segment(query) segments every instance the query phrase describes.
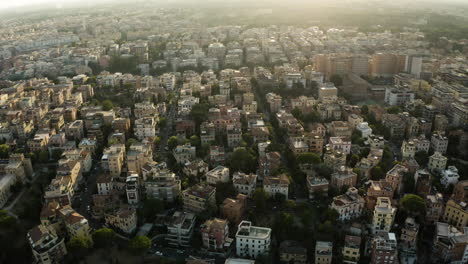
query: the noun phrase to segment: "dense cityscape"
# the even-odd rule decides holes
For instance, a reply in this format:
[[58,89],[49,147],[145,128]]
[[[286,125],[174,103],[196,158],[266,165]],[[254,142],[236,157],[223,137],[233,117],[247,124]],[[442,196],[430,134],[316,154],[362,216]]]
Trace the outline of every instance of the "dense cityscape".
[[79,6],[0,10],[0,246],[0,263],[86,263],[293,264],[370,263],[375,264],[468,263],[468,5],[462,3],[422,5],[423,0],[402,7],[400,2],[332,0],[292,6],[265,1],[250,4],[243,1],[188,3],[179,0],[158,5],[157,1],[109,1],[85,7]]

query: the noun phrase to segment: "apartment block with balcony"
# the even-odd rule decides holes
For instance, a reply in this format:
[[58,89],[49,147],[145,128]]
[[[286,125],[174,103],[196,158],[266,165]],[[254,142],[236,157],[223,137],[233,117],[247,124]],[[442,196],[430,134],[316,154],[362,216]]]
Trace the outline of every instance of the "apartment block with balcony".
[[169,223],[167,226],[168,233],[167,231],[166,241],[170,245],[178,247],[190,247],[190,241],[191,241],[194,229],[196,217],[193,213],[177,211],[170,217]]
[[318,241],[316,242],[315,251],[315,263],[318,264],[330,264],[332,263],[333,253],[333,244],[332,242],[324,241]]
[[256,188],[257,182],[257,175],[255,174],[247,174],[240,172],[235,172],[233,175],[233,179],[232,179],[234,187],[239,193],[246,195],[251,198]]
[[191,187],[187,189],[182,192],[183,206],[184,210],[196,213],[200,213],[212,207],[216,207],[215,198],[216,188],[207,184],[201,183]]
[[345,221],[360,217],[364,209],[365,201],[363,197],[358,194],[358,190],[354,187],[350,187],[345,194],[334,197],[330,207],[338,212],[339,215],[338,218],[341,221]]
[[388,197],[377,197],[377,203],[374,209],[373,215],[372,228],[374,235],[382,231],[389,232],[393,225],[393,224],[397,209],[392,206],[391,201]]
[[271,235],[271,229],[263,227],[253,226],[251,222],[247,221],[243,221],[239,224],[236,236],[236,254],[241,257],[247,257],[256,258],[260,255],[266,254],[270,251]]
[[360,258],[361,237],[352,235],[346,235],[345,238],[344,246],[342,251],[343,259],[343,263],[350,264],[357,264]]
[[229,168],[222,166],[218,166],[213,169],[209,171],[205,174],[206,180],[208,184],[215,185],[219,182],[224,183],[228,182],[230,179],[229,172]]
[[211,251],[223,251],[227,249],[230,245],[233,239],[229,238],[229,221],[222,219],[215,218],[206,221],[203,225],[202,223],[201,230],[203,247]]
[[45,264],[50,264],[59,263],[63,261],[67,253],[64,239],[59,237],[52,228],[43,225],[39,225],[31,229],[27,234],[27,238],[32,250],[33,256],[36,263]]

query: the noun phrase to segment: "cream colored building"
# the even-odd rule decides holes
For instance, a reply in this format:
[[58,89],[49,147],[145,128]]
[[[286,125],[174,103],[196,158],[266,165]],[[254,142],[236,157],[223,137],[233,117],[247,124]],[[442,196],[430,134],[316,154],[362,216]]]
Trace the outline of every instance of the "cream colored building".
[[431,171],[439,170],[441,171],[445,169],[446,167],[447,161],[448,159],[439,152],[435,152],[434,154],[429,157],[428,168]]
[[451,225],[455,226],[457,229],[462,230],[467,226],[468,222],[468,208],[467,201],[457,202],[451,199],[446,203],[445,211],[443,216],[443,220]]
[[59,237],[55,232],[52,227],[47,227],[43,225],[39,225],[27,232],[27,238],[31,248],[36,263],[44,264],[48,264],[61,263],[66,255],[67,251],[65,244],[64,239]]
[[183,208],[188,211],[196,213],[200,213],[212,207],[216,207],[215,200],[216,188],[212,186],[205,184],[201,183],[191,187],[187,189],[182,192],[183,204]]
[[153,161],[153,151],[152,153],[151,145],[142,143],[135,143],[130,146],[129,149],[126,154],[126,158],[128,171],[136,172],[137,174],[141,174],[141,169],[145,164]]
[[125,152],[125,145],[121,144],[115,144],[105,149],[101,160],[103,168],[109,171],[111,175],[116,177],[120,176],[124,164]]
[[343,257],[343,263],[350,264],[357,264],[360,258],[360,255],[361,237],[358,236],[346,235],[345,240],[344,246],[342,251]]
[[377,232],[384,231],[389,232],[392,227],[396,212],[397,209],[393,207],[391,203],[391,199],[387,197],[377,197],[377,203],[374,210],[373,216],[372,227],[374,234],[379,233]]
[[130,234],[136,231],[137,225],[137,217],[135,209],[130,207],[123,207],[113,212],[105,213],[105,221],[106,225],[114,227],[119,229],[125,233]]

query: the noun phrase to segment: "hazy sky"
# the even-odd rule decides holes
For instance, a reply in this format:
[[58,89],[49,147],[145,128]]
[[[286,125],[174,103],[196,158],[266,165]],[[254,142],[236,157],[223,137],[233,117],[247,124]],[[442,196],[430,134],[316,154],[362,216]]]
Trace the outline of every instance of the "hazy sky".
[[[45,4],[50,5],[55,5],[59,7],[63,4],[76,3],[85,4],[89,4],[103,2],[114,1],[116,0],[0,0],[0,9],[5,9],[18,7],[25,6]],[[467,0],[443,0],[443,3],[449,3],[447,2],[458,3],[467,3]],[[431,2],[440,3],[440,0],[414,0],[412,1],[427,2]],[[221,3],[226,0],[210,0],[213,2],[220,1]],[[189,2],[198,1],[204,1],[202,0],[185,0]],[[351,0],[340,0],[345,2],[349,2]],[[243,0],[230,0],[238,2]],[[126,0],[130,2],[136,0]],[[175,0],[179,2],[183,2],[180,0]],[[268,2],[268,0],[264,0],[263,2]],[[310,2],[310,0],[306,0],[306,2]],[[153,0],[153,2],[159,2],[154,0]],[[271,2],[275,2],[274,0]],[[318,1],[320,0],[313,0]],[[375,0],[372,1],[376,2]],[[404,0],[402,1],[408,1]]]
[[[0,0],[0,8],[3,9],[15,7],[32,5],[35,4],[49,3],[53,1],[50,0]],[[53,0],[54,4],[56,1],[56,3],[63,2],[63,0]]]

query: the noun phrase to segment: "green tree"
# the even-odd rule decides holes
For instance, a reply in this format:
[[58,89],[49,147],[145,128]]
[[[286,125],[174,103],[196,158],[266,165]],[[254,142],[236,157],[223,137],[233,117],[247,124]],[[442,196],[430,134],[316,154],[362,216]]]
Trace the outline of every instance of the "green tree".
[[331,221],[328,220],[324,222],[320,224],[319,224],[318,228],[319,232],[326,234],[332,234],[334,232],[335,228],[335,227]]
[[424,199],[417,195],[413,194],[407,194],[401,199],[400,204],[402,209],[411,214],[415,215],[424,214],[426,209],[426,204]]
[[175,148],[178,144],[178,140],[176,136],[171,136],[168,140],[167,144],[169,149],[171,150]]
[[37,155],[38,159],[38,162],[43,163],[45,163],[49,161],[49,154],[47,150],[43,150],[39,151]]
[[370,172],[372,181],[373,180],[379,180],[385,177],[385,173],[381,167],[380,166],[376,166],[372,168]]
[[151,247],[151,241],[148,237],[144,236],[136,236],[130,240],[128,246],[129,250],[133,253],[137,255],[139,254],[143,254],[146,251]]
[[167,123],[167,119],[163,117],[162,116],[159,120],[159,126],[163,128],[166,127]]
[[55,149],[54,151],[53,149],[52,155],[52,159],[56,161],[57,161],[61,158],[63,151],[59,149]]
[[428,164],[429,158],[429,156],[427,152],[423,151],[418,151],[415,155],[415,159],[420,166],[424,167]]
[[309,152],[305,153],[302,153],[297,156],[297,159],[298,163],[303,164],[317,164],[321,163],[321,159],[319,155],[315,153]]
[[343,85],[343,78],[339,75],[335,74],[330,77],[330,81],[336,86],[334,87],[338,87]]
[[13,229],[17,227],[17,219],[12,216],[8,215],[7,211],[3,210],[0,210],[0,230],[9,230]]
[[161,137],[157,137],[159,136],[155,137],[153,142],[155,145],[159,145],[161,141]]
[[71,238],[69,242],[67,244],[67,249],[76,257],[81,257],[86,254],[87,250],[91,248],[93,245],[92,240],[88,237],[81,236],[78,236]]
[[252,149],[240,148],[237,149],[232,153],[228,160],[228,166],[232,172],[241,171],[242,171],[246,173],[255,172],[257,164],[257,160],[255,155]]
[[104,100],[102,103],[102,106],[104,111],[108,111],[112,109],[113,109],[114,105],[113,105],[112,101],[108,100]]
[[253,195],[253,200],[257,211],[262,212],[266,210],[268,197],[267,193],[261,188],[257,188],[259,189],[256,189]]
[[352,168],[354,168],[357,163],[359,162],[360,158],[358,155],[354,154],[352,154],[350,158],[349,165]]
[[114,241],[116,236],[115,232],[111,229],[107,228],[103,228],[96,230],[93,234],[93,240],[94,242],[97,247],[110,247]]
[[196,135],[192,135],[189,140],[189,141],[192,147],[193,146],[197,146],[195,147],[199,148],[201,144],[200,138]]
[[366,115],[369,113],[369,109],[367,105],[363,105],[361,108],[361,114]]
[[10,146],[5,144],[1,144],[0,147],[0,158],[5,159],[9,158]]
[[146,222],[152,222],[156,219],[156,215],[164,210],[164,204],[161,200],[155,199],[147,199],[143,201],[143,205],[139,210],[140,215],[144,218]]
[[190,117],[195,121],[197,129],[198,127],[199,129],[200,124],[205,121],[207,120],[208,115],[208,111],[210,107],[211,106],[207,103],[201,103],[193,106],[190,113]]
[[303,115],[301,110],[299,108],[295,107],[291,112],[291,113],[296,119],[301,120],[303,119]]
[[387,109],[387,113],[392,114],[397,114],[401,112],[401,108],[397,106],[392,106]]
[[222,204],[225,199],[229,197],[234,197],[237,193],[236,189],[235,188],[232,183],[233,182],[218,182],[216,185],[216,202],[218,205]]

